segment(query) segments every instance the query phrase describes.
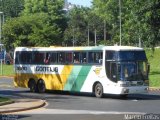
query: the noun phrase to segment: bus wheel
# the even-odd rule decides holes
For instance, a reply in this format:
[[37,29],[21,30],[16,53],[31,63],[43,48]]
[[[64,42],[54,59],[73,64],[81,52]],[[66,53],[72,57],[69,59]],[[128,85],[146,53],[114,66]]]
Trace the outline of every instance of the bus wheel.
[[101,83],[96,83],[96,85],[94,87],[94,93],[97,98],[101,98],[103,95],[103,85],[102,87]]
[[40,79],[37,84],[38,92],[40,93],[44,93],[46,89],[44,80]]
[[126,99],[128,96],[128,94],[123,94],[121,95],[120,96],[121,99]]
[[35,80],[31,79],[30,81],[29,79],[28,86],[29,87],[31,92],[36,92],[37,90],[36,84]]

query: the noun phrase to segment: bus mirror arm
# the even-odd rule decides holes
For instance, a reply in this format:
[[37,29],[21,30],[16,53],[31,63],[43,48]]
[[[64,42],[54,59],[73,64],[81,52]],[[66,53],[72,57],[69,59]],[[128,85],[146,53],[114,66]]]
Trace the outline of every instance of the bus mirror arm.
[[102,59],[99,59],[99,63],[102,64]]
[[147,67],[148,75],[150,72],[150,64],[148,62]]

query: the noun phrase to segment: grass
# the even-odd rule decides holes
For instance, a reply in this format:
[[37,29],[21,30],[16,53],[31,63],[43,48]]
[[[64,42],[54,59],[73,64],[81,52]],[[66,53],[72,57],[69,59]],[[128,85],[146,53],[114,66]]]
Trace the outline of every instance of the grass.
[[151,87],[160,87],[160,49],[156,48],[158,49],[155,49],[154,54],[151,49],[146,49],[146,52],[148,60],[150,64],[150,72],[149,76],[150,84]]
[[8,98],[0,97],[0,103],[3,102],[9,101],[11,99]]
[[7,65],[3,64],[2,67],[2,72],[1,69],[1,64],[0,67],[0,76],[13,76],[14,74],[13,65]]
[[[150,65],[150,72],[149,77],[150,83],[150,87],[160,87],[160,47],[159,49],[155,49],[154,55],[151,49],[147,49],[145,50],[147,55],[148,60]],[[14,75],[13,66],[14,65],[3,65],[3,76],[12,76]],[[0,75],[1,77],[1,73],[0,71]]]
[[9,98],[4,97],[0,97],[0,106],[10,104],[15,102]]

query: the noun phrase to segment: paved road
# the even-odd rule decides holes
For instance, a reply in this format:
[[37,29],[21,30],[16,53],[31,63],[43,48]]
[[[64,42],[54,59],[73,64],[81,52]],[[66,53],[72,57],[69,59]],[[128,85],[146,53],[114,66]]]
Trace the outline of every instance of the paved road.
[[[17,117],[24,120],[32,119],[37,120],[44,120],[42,119],[51,120],[49,119],[58,120],[64,120],[62,119],[69,120],[113,120],[111,119],[117,120],[121,120],[128,119],[128,115],[132,114],[139,115],[143,118],[145,118],[141,115],[150,114],[153,116],[153,114],[159,114],[160,112],[160,92],[158,91],[154,91],[147,94],[132,95],[130,96],[126,99],[120,99],[119,97],[115,96],[105,96],[104,98],[100,99],[96,98],[89,94],[70,94],[62,92],[57,93],[50,91],[46,93],[43,94],[31,93],[27,90],[29,89],[18,88],[14,88],[13,86],[12,79],[10,78],[0,78],[0,95],[8,96],[16,98],[16,99],[21,98],[28,98],[41,99],[46,100],[48,104],[43,108],[38,109],[34,110],[26,111],[18,113],[14,113],[14,116],[10,116],[15,118]],[[7,116],[3,116],[1,117],[5,117]]]

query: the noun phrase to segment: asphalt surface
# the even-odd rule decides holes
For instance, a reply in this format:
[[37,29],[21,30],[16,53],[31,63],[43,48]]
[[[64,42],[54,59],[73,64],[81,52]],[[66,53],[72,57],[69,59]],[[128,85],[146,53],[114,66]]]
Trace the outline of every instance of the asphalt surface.
[[[49,91],[46,93],[42,94],[34,93],[30,93],[28,89],[18,88],[14,88],[13,86],[12,79],[10,78],[0,78],[0,95],[2,95],[10,97],[16,99],[41,99],[46,101],[47,105],[44,107],[36,109],[20,112],[19,112],[12,114],[14,116],[7,116],[9,117],[14,119],[14,117],[20,119],[27,120],[31,119],[38,120],[63,120],[61,119],[70,120],[123,120],[128,119],[130,118],[129,117],[125,115],[135,114],[133,115],[138,115],[142,116],[139,118],[143,119],[142,115],[150,114],[151,118],[155,115],[160,115],[160,106],[159,108],[160,100],[160,91],[158,90],[154,91],[154,90],[149,92],[149,94],[141,94],[131,95],[126,99],[121,99],[117,96],[107,95],[104,98],[100,99],[94,97],[90,94],[80,94],[60,92]],[[1,117],[6,118],[8,117],[3,115]],[[134,118],[129,119],[131,120],[134,120]]]

